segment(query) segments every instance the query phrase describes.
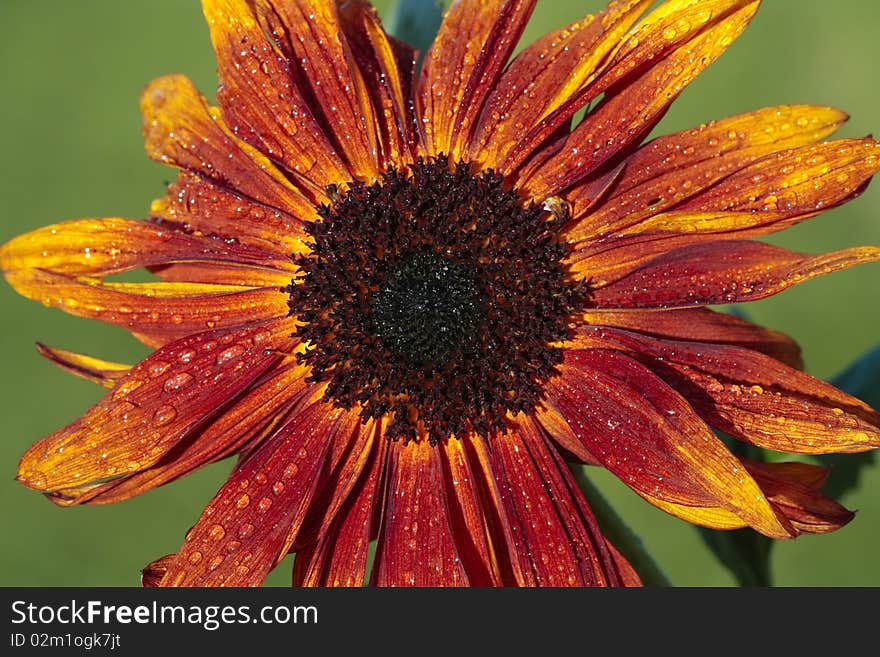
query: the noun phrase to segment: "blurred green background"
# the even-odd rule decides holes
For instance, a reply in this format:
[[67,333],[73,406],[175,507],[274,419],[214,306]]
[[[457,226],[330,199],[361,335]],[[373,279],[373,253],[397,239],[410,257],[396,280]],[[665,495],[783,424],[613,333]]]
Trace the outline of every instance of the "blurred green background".
[[[107,216],[140,217],[176,174],[148,161],[142,151],[137,101],[140,88],[153,77],[172,72],[187,73],[210,98],[216,85],[215,62],[197,0],[0,0],[2,95],[0,106],[0,242],[36,227],[71,218]],[[147,351],[121,330],[74,318],[18,297],[6,284],[0,284],[0,402],[4,426],[0,450],[0,495],[3,519],[0,535],[0,585],[137,585],[141,566],[175,549],[229,470],[229,462],[212,466],[189,478],[116,506],[61,509],[13,482],[17,460],[30,443],[76,418],[102,395],[100,388],[59,371],[33,351],[34,340],[123,362],[135,362]],[[841,135],[858,137],[880,129],[880,90],[875,65],[880,59],[880,4],[872,0],[842,0],[838,3],[768,0],[745,35],[683,94],[658,131],[679,130],[708,120],[772,104],[808,102],[838,106],[853,116]],[[874,264],[814,281],[745,309],[756,322],[793,334],[803,345],[810,373],[829,377],[880,341],[877,286],[880,265]],[[775,546],[772,563],[778,585],[879,585],[880,573],[880,466],[875,465],[843,502],[860,513],[851,524],[832,536],[802,538]],[[710,555],[693,528],[652,508],[601,472],[596,480],[677,585],[732,585],[732,578]],[[860,200],[773,238],[773,242],[794,249],[818,252],[854,245],[880,243],[880,190],[872,189]],[[540,1],[525,41],[601,7],[601,0]],[[289,567],[275,570],[268,584],[289,583]]]

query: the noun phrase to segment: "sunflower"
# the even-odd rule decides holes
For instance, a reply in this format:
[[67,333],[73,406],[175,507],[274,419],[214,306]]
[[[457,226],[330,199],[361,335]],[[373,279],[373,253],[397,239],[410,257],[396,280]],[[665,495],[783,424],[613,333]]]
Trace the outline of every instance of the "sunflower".
[[[79,419],[32,446],[21,459],[18,480],[62,506],[119,502],[236,454],[237,464],[176,551],[145,568],[145,585],[259,585],[286,554],[295,552],[295,585],[488,585],[636,585],[640,577],[601,532],[567,465],[570,461],[605,467],[653,505],[687,521],[719,530],[750,527],[773,539],[833,531],[853,514],[819,492],[826,470],[803,463],[758,463],[735,456],[713,429],[751,445],[796,454],[863,451],[880,446],[880,416],[864,403],[803,372],[798,346],[786,336],[706,307],[762,299],[811,278],[880,258],[876,246],[810,256],[754,241],[855,198],[880,168],[880,144],[871,138],[824,141],[847,117],[828,106],[778,106],[738,115],[644,143],[677,95],[739,36],[758,9],[758,0],[669,0],[650,12],[651,0],[621,0],[514,53],[535,0],[458,0],[449,9],[419,73],[414,49],[386,34],[373,8],[363,0],[202,0],[220,70],[215,108],[181,75],[158,78],[144,90],[141,105],[147,153],[181,172],[144,221],[116,218],[73,220],[19,236],[0,248],[0,266],[17,292],[67,312],[124,327],[156,351],[133,368],[41,344],[40,352],[63,368],[109,388],[107,395]],[[159,280],[134,284],[105,278],[142,267]],[[367,575],[370,542],[377,542],[372,572]]]

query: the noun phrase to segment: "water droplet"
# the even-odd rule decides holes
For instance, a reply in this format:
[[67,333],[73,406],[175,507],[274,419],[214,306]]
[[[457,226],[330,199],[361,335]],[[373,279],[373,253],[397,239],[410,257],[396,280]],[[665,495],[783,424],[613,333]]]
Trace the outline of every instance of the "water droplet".
[[212,571],[221,565],[225,558],[223,555],[217,555],[212,558],[208,564],[208,569]]
[[227,364],[240,357],[244,354],[246,350],[244,346],[236,344],[220,352],[217,356],[215,361],[217,365],[222,365]]
[[284,489],[284,485],[282,482],[278,481],[279,482],[275,482],[272,486],[272,490],[275,495],[279,495],[283,490]]
[[153,378],[158,377],[165,373],[170,367],[170,363],[163,361],[153,361],[148,367],[148,372]]
[[195,351],[191,349],[185,349],[178,354],[178,359],[180,362],[185,364],[191,362],[196,355]]
[[241,541],[231,541],[227,543],[226,548],[227,552],[231,553],[236,551],[241,545]]
[[266,512],[270,508],[272,504],[272,500],[267,497],[263,497],[260,501],[258,505],[259,512]]
[[202,559],[202,553],[198,551],[195,551],[190,555],[189,560],[190,563],[195,564],[199,563]]
[[298,466],[294,463],[289,463],[286,467],[282,474],[282,477],[287,479],[295,477],[299,470]]
[[175,375],[166,380],[163,387],[164,391],[168,393],[175,392],[191,385],[194,381],[194,377],[190,374],[186,372],[182,372]]
[[177,414],[177,412],[175,408],[169,405],[163,405],[156,410],[153,416],[153,422],[157,425],[162,426],[167,424],[174,420]]
[[224,538],[226,534],[226,532],[223,526],[218,524],[215,524],[210,527],[209,532],[209,538],[215,541],[218,541]]
[[240,528],[238,532],[238,537],[241,539],[245,539],[251,536],[254,530],[254,526],[248,522]]

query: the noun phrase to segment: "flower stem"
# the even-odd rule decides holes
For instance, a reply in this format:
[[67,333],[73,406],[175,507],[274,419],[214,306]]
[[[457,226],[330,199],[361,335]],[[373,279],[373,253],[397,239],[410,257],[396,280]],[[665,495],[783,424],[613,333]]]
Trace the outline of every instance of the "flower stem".
[[585,471],[585,466],[571,465],[570,468],[578,486],[587,500],[605,537],[613,544],[628,561],[646,586],[669,587],[673,585],[660,567],[647,551],[642,541],[623,521],[597,488],[589,480]]

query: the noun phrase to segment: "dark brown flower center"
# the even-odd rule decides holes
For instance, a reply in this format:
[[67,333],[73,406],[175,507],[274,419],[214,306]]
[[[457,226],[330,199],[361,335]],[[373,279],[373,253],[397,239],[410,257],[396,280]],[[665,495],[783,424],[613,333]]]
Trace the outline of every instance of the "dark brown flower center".
[[408,171],[390,171],[375,185],[351,182],[344,193],[331,187],[332,206],[319,207],[320,220],[310,225],[311,253],[294,257],[301,272],[289,287],[291,315],[300,320],[296,335],[309,346],[300,358],[310,366],[313,380],[327,382],[326,398],[347,409],[359,405],[364,418],[388,416],[386,434],[392,438],[440,440],[469,433],[485,434],[505,430],[505,416],[531,410],[539,401],[542,382],[554,374],[562,352],[552,344],[569,338],[569,318],[585,299],[584,288],[568,281],[561,261],[566,249],[556,237],[565,217],[550,214],[534,203],[523,204],[515,190],[506,189],[502,177],[490,170],[475,174],[463,163],[450,167],[445,158],[415,163]]

